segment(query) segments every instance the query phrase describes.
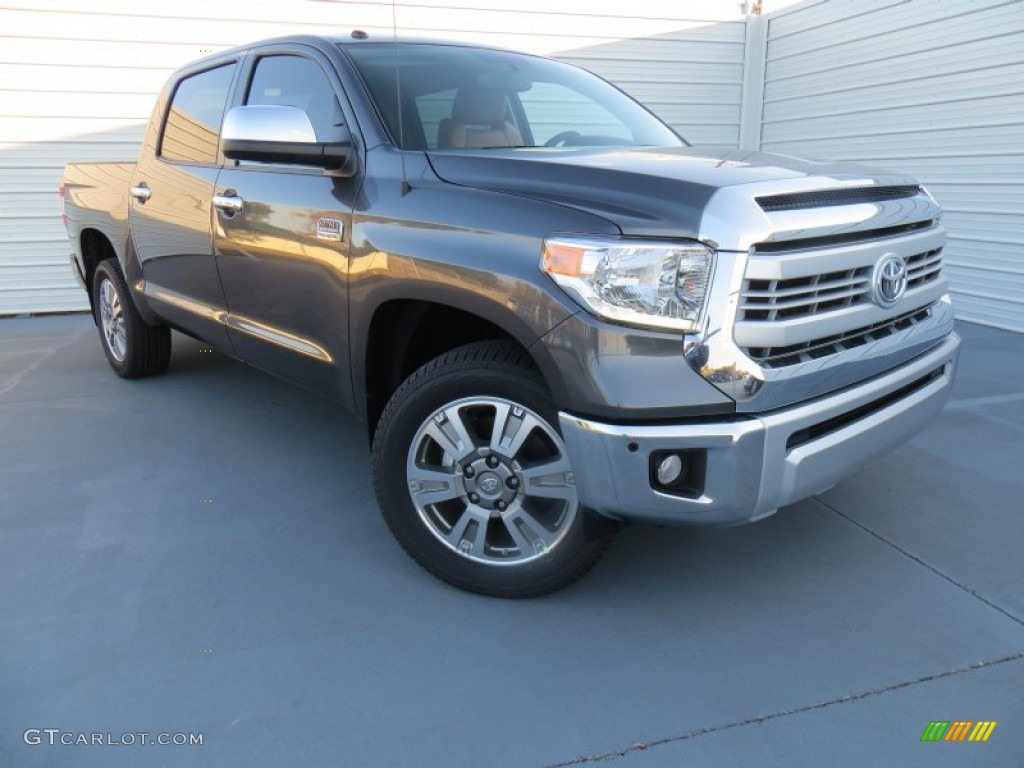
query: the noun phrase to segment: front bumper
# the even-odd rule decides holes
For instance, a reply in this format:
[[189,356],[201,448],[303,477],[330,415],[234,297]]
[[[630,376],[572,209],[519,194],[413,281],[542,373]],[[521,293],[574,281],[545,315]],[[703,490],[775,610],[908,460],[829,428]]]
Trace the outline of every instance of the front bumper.
[[[599,423],[561,412],[561,426],[582,504],[608,517],[661,523],[728,525],[755,520],[774,513],[778,508],[820,492],[908,440],[940,412],[950,393],[960,340],[954,332],[928,352],[881,376],[797,406],[751,417],[737,417],[735,421],[649,426],[624,426]],[[705,450],[706,462],[702,492],[689,497],[664,492],[652,486],[650,456],[655,451]]]

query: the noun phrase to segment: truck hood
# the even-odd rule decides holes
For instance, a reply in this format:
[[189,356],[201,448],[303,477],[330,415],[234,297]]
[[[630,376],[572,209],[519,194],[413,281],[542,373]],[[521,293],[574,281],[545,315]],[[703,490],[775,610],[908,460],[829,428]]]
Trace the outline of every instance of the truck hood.
[[458,185],[514,194],[561,204],[596,214],[616,224],[624,234],[648,236],[697,237],[704,207],[718,189],[737,185],[794,181],[793,191],[856,184],[912,184],[914,180],[853,165],[812,161],[787,156],[745,151],[717,152],[684,148],[629,148],[557,149],[535,148],[435,151],[427,155],[440,179]]

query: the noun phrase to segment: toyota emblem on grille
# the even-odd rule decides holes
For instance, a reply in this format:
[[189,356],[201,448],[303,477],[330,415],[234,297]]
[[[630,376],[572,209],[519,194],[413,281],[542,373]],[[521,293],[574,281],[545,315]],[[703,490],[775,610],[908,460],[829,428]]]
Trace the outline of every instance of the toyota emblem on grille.
[[882,257],[876,265],[873,273],[872,284],[872,300],[877,304],[884,307],[890,307],[896,304],[903,296],[907,287],[907,268],[906,261],[899,255],[890,253]]

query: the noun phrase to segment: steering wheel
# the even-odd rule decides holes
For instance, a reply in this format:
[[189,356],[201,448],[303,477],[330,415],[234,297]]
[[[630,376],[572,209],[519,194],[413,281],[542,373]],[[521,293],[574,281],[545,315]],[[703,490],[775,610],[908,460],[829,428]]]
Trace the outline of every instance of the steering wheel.
[[564,145],[568,142],[573,139],[579,138],[581,135],[578,131],[568,130],[557,134],[545,142],[544,147],[554,147]]

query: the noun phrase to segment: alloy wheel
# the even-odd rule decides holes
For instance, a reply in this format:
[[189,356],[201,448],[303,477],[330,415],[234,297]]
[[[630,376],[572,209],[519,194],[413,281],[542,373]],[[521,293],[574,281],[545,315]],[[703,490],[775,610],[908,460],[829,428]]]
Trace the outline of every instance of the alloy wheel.
[[421,424],[412,441],[406,462],[407,486],[418,515],[434,536],[462,557],[489,565],[520,565],[546,555],[562,541],[580,510],[573,474],[561,436],[546,420],[525,406],[499,397],[479,397],[457,400],[438,409]]
[[124,361],[127,348],[127,343],[123,310],[120,298],[114,286],[110,280],[106,279],[101,283],[99,294],[99,303],[101,326],[105,343],[113,358],[119,363]]

